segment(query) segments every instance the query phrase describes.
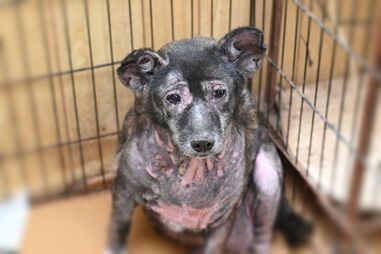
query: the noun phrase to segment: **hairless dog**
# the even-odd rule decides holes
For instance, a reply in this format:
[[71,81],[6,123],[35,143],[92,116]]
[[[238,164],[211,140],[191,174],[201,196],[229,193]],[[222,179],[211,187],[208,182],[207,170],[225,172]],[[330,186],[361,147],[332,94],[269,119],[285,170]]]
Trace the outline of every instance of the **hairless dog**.
[[247,81],[261,66],[266,51],[262,31],[252,27],[242,27],[229,32],[220,40],[209,38],[198,38],[175,41],[167,44],[157,52],[147,48],[135,50],[124,59],[118,69],[118,74],[122,83],[134,92],[136,102],[125,117],[116,158],[117,176],[112,187],[112,216],[109,231],[109,244],[107,253],[125,253],[133,210],[139,203],[143,205],[150,219],[160,232],[189,246],[194,253],[269,253],[273,229],[276,224],[286,232],[290,243],[305,239],[312,226],[294,213],[282,195],[283,183],[282,164],[275,147],[268,139],[265,128],[261,126],[256,116],[256,108],[252,97],[246,86]]

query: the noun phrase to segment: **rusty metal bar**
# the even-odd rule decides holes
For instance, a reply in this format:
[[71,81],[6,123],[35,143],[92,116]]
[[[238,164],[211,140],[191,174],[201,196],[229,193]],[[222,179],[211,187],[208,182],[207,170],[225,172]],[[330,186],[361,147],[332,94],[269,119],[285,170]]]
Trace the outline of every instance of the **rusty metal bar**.
[[[365,93],[363,109],[361,117],[357,148],[360,157],[365,157],[368,153],[375,116],[377,99],[380,85],[379,81],[372,76],[370,76],[365,88]],[[358,205],[359,197],[362,187],[363,178],[366,167],[363,160],[356,157],[354,161],[350,188],[349,199],[346,209],[346,212],[351,221],[355,221],[358,210]],[[376,70],[381,70],[381,18],[374,32],[377,35],[375,39],[376,43],[375,53],[374,51],[375,67]]]
[[[273,2],[272,11],[270,36],[269,47],[269,56],[274,63],[278,64],[279,58],[280,41],[280,37],[282,26],[283,3],[283,0],[274,0]],[[273,105],[275,103],[276,91],[276,75],[277,73],[275,69],[273,68],[271,63],[268,63],[267,74],[267,82],[265,94],[265,101],[267,102],[268,110],[268,114]]]
[[[249,21],[250,26],[255,27],[255,17],[256,19],[255,13],[256,13],[255,9],[256,5],[254,0],[250,0],[250,8],[249,12],[250,22]],[[247,87],[251,94],[252,94],[253,88],[253,79],[249,77]]]

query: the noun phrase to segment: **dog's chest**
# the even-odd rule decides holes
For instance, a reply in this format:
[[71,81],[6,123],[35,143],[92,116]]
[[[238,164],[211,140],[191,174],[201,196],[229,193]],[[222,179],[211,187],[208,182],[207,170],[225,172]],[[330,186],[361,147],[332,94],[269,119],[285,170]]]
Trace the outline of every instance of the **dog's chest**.
[[135,169],[150,179],[149,185],[143,195],[146,208],[163,224],[173,231],[179,232],[185,230],[201,230],[218,220],[228,216],[240,199],[245,185],[245,166],[244,137],[240,136],[231,137],[227,141],[225,148],[219,155],[204,159],[193,157],[192,158],[179,156],[171,143],[157,141],[158,136],[140,141],[135,147],[138,153],[134,153]]

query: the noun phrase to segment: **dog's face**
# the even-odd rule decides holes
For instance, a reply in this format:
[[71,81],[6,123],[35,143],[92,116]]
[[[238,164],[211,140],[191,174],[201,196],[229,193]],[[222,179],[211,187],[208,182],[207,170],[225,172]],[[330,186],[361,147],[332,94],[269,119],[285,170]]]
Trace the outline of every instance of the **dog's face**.
[[155,122],[169,129],[174,143],[184,155],[189,156],[205,157],[221,153],[229,125],[233,119],[234,113],[240,100],[241,89],[245,89],[245,78],[252,76],[261,65],[266,48],[263,43],[263,36],[260,30],[248,27],[244,27],[232,31],[219,41],[209,38],[199,38],[172,42],[166,45],[157,53],[149,49],[142,49],[134,51],[122,62],[122,66],[117,71],[122,82],[140,95],[139,99],[145,100],[146,111]]

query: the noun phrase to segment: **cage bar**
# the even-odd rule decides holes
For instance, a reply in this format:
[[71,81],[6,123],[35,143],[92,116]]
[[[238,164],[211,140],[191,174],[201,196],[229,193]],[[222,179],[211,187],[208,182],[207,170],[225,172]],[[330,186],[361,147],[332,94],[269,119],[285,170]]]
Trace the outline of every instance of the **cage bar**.
[[[372,77],[365,88],[365,94],[364,105],[362,114],[362,118],[360,122],[360,131],[357,148],[359,154],[363,157],[367,156],[369,150],[369,146],[371,137],[372,129],[374,125],[375,113],[377,106],[376,101],[377,103],[380,84],[378,80],[376,80]],[[353,170],[354,174],[352,176],[348,206],[347,207],[347,214],[351,220],[355,220],[358,209],[358,204],[359,196],[363,182],[364,170],[367,168],[363,161],[359,159],[355,159]],[[377,38],[376,38],[375,63],[377,69],[381,70],[381,38],[380,34],[381,30],[381,21],[376,29]]]

